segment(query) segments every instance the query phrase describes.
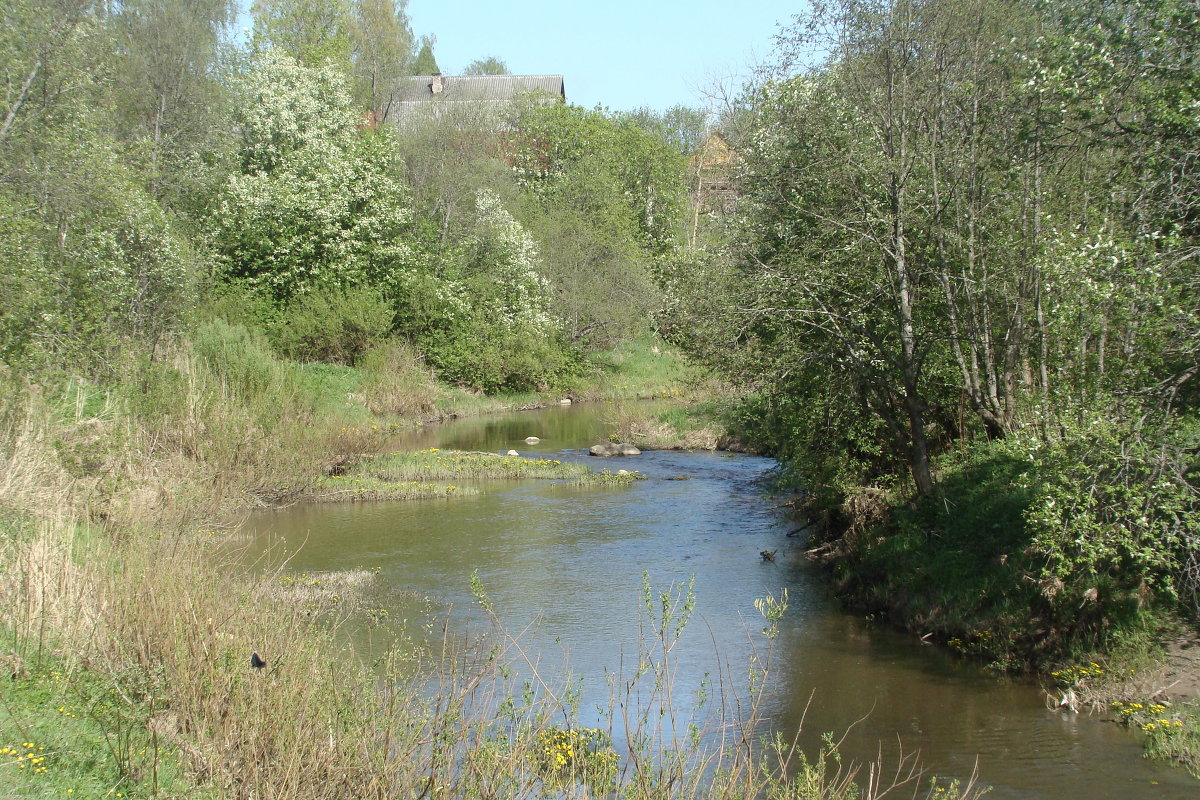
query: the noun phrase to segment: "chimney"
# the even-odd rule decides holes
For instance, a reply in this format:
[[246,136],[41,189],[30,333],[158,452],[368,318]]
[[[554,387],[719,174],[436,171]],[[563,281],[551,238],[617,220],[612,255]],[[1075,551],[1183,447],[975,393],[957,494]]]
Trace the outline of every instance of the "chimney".
[[440,73],[432,76],[432,81],[430,85],[432,94],[437,95],[444,91],[445,85],[443,77]]

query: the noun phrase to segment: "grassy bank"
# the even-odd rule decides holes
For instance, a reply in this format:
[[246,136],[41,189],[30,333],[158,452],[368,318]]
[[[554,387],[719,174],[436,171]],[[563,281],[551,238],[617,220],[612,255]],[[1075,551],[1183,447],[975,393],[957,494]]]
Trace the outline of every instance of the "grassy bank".
[[[5,373],[0,380],[0,606],[8,609],[0,633],[8,679],[1,683],[0,795],[52,797],[192,797],[275,798],[556,796],[646,798],[671,797],[855,797],[854,774],[832,750],[803,757],[788,741],[761,742],[756,734],[758,689],[739,696],[739,724],[721,728],[723,747],[665,730],[663,720],[691,719],[701,733],[722,721],[723,697],[702,709],[674,709],[668,680],[646,687],[647,675],[670,676],[671,647],[685,599],[668,592],[649,605],[665,616],[643,626],[653,632],[636,661],[651,672],[617,677],[615,701],[640,709],[636,719],[613,712],[602,729],[582,729],[570,700],[569,680],[517,682],[509,666],[522,660],[519,644],[504,635],[498,609],[496,633],[479,643],[448,637],[434,652],[401,642],[375,663],[363,663],[341,643],[336,627],[351,614],[385,614],[352,601],[354,589],[371,575],[303,576],[245,573],[220,553],[224,533],[246,508],[319,492],[337,466],[340,480],[379,481],[390,492],[402,481],[460,486],[461,474],[596,481],[553,461],[431,452],[362,458],[395,429],[436,414],[447,393],[410,361],[395,374],[282,362],[243,329],[216,323],[200,329],[192,342],[151,359],[118,364],[106,380],[50,376],[36,384]],[[914,772],[899,779],[931,796],[946,797]],[[770,667],[768,642],[763,642],[759,690]],[[613,749],[617,739],[635,743],[631,753]]]

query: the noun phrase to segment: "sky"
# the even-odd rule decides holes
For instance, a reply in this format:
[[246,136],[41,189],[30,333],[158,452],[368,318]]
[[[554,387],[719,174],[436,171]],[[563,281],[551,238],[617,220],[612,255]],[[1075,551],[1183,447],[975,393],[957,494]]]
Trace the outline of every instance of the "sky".
[[435,34],[434,54],[444,75],[458,74],[473,60],[494,56],[505,62],[513,74],[563,74],[568,102],[590,108],[601,105],[613,111],[647,107],[660,111],[675,105],[707,106],[706,96],[719,86],[738,88],[757,63],[769,59],[779,24],[785,24],[807,5],[801,0],[609,0],[602,2],[520,0],[409,0],[408,13],[415,35]]

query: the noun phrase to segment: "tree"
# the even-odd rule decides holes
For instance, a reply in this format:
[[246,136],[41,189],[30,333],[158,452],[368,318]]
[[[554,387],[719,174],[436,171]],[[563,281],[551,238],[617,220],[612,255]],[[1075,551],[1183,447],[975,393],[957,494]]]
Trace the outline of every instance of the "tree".
[[552,202],[569,202],[600,224],[621,226],[638,237],[639,243],[653,253],[661,253],[673,248],[681,226],[685,193],[683,155],[660,138],[649,133],[627,118],[560,104],[531,104],[520,116],[517,133],[515,168],[520,184]]
[[353,70],[357,96],[365,106],[373,110],[379,122],[387,120],[399,77],[409,74],[413,58],[414,39],[407,15],[407,0],[357,0],[350,37],[353,48]]
[[646,327],[660,306],[661,290],[654,279],[657,263],[674,255],[683,221],[684,185],[684,158],[676,149],[627,119],[573,106],[532,104],[520,115],[514,143],[515,172],[528,200],[523,217],[544,245],[547,265],[569,336],[574,340],[602,346]]
[[466,66],[462,74],[467,76],[488,75],[510,75],[511,73],[505,62],[493,56],[481,59],[477,59]]
[[702,109],[676,105],[661,113],[647,107],[637,109],[622,115],[647,132],[660,138],[680,151],[684,155],[689,156],[697,152],[704,143],[711,128],[708,112]]
[[330,63],[345,71],[349,71],[353,47],[349,35],[352,24],[350,0],[254,0],[251,11],[254,22],[254,44],[256,51],[274,47],[285,51],[303,65],[315,67]]
[[[917,3],[906,0],[867,2],[845,1],[814,4],[813,16],[793,29],[794,45],[827,48],[831,64],[812,78],[797,78],[767,90],[762,102],[767,112],[757,145],[758,157],[774,162],[775,176],[793,185],[782,201],[790,227],[807,236],[787,243],[790,259],[804,253],[805,268],[783,265],[778,250],[751,254],[763,269],[764,288],[771,292],[783,290],[782,280],[800,291],[791,314],[815,336],[823,337],[850,369],[869,406],[884,421],[905,458],[919,494],[933,491],[926,423],[925,377],[931,340],[918,326],[918,299],[927,275],[910,252],[916,205],[912,183],[920,164],[920,73],[922,46]],[[828,251],[823,253],[810,246],[819,241]]]
[[421,46],[411,68],[413,75],[433,75],[442,74],[433,53],[433,46],[436,40],[432,35],[421,36]]
[[407,181],[413,192],[414,209],[427,226],[427,235],[441,244],[455,243],[462,238],[476,212],[476,192],[482,188],[510,201],[516,194],[512,169],[503,158],[504,142],[494,134],[496,123],[495,110],[482,103],[458,103],[439,107],[434,114],[410,114],[401,123],[401,134],[398,138],[399,154],[405,165]]
[[122,54],[120,69],[116,71],[118,108],[125,128],[125,138],[146,142],[148,151],[148,184],[155,195],[171,194],[180,199],[194,180],[195,165],[188,163],[194,154],[207,148],[209,140],[224,128],[218,118],[221,101],[220,90],[212,74],[225,29],[232,21],[236,10],[231,0],[205,0],[196,3],[179,0],[126,0],[112,21]]
[[934,490],[930,455],[958,438],[1024,436],[1049,440],[1100,415],[1122,425],[1164,409],[1193,402],[1197,336],[1194,269],[1196,189],[1190,164],[1195,152],[1195,26],[1190,4],[1164,0],[1029,5],[1005,0],[837,0],[819,3],[783,35],[780,70],[744,103],[737,249],[745,294],[730,334],[755,352],[756,378],[767,380],[790,421],[818,412],[826,441],[807,441],[818,471],[862,482],[905,468],[919,494]]
[[396,177],[395,145],[388,130],[360,133],[342,74],[330,65],[309,69],[277,50],[259,56],[254,68],[237,83],[238,115],[243,133],[240,174],[231,176],[220,195],[211,222],[223,275],[265,290],[282,302],[317,288],[345,289],[365,285],[381,286],[411,260],[408,194]]
[[6,78],[0,116],[0,152],[22,127],[31,127],[40,119],[54,113],[61,102],[81,94],[81,89],[92,86],[98,66],[105,58],[99,52],[103,31],[96,14],[101,4],[87,0],[59,0],[46,4],[23,0],[6,6],[3,28],[0,32],[0,65]]

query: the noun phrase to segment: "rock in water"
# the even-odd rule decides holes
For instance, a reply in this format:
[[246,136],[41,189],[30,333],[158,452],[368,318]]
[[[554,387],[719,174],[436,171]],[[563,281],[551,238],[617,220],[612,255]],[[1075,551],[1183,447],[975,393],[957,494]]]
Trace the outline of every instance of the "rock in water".
[[640,455],[641,451],[631,444],[619,443],[600,443],[589,448],[589,454],[593,456],[603,457],[622,456],[631,456]]
[[529,436],[524,441],[528,444],[536,444],[540,442],[539,438],[535,436]]

